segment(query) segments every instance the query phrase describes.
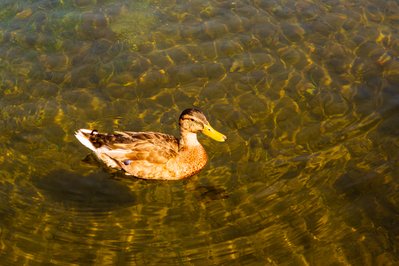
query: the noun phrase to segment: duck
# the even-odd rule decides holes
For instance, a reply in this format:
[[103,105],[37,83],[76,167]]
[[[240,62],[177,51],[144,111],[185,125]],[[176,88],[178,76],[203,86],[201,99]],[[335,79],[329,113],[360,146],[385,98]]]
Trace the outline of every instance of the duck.
[[184,109],[179,118],[180,138],[167,134],[156,132],[144,132],[116,131],[112,133],[101,133],[96,130],[86,129],[80,129],[75,132],[75,136],[82,144],[93,152],[99,160],[108,167],[123,171],[126,175],[130,175],[142,179],[165,180],[181,180],[192,176],[200,172],[205,166],[208,160],[207,154],[204,148],[198,140],[197,135],[200,132],[214,140],[219,142],[223,142],[227,139],[225,135],[217,131],[211,126],[203,112],[195,108]]

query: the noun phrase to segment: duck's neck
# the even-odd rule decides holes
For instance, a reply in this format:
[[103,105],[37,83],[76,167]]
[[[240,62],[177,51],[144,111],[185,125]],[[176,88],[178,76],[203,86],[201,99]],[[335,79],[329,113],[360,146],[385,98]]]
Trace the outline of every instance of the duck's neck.
[[179,148],[182,149],[187,149],[191,147],[200,146],[201,146],[197,138],[197,134],[195,133],[190,132],[186,131],[181,131],[181,137],[179,143]]

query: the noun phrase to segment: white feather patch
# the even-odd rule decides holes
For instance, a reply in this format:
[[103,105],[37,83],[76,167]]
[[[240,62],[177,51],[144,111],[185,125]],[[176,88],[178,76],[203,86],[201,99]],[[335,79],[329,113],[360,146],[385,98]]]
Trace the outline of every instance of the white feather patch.
[[200,145],[200,144],[197,138],[197,134],[195,133],[188,132],[190,133],[186,133],[185,142],[186,142],[185,145],[191,146],[195,146]]
[[96,151],[96,149],[93,145],[83,133],[89,134],[93,131],[86,129],[80,129],[75,132],[75,136],[82,144],[88,148],[93,151]]

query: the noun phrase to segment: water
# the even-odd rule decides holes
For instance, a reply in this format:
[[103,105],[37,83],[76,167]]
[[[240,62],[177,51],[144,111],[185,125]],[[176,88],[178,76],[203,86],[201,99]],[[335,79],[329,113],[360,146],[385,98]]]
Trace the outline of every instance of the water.
[[[2,265],[128,265],[395,265],[399,263],[398,241],[399,97],[399,3],[390,0],[326,1],[142,1],[14,1],[0,0],[0,214],[0,260]],[[95,128],[100,131],[125,130],[154,130],[174,134],[178,133],[177,118],[182,110],[192,105],[202,109],[214,127],[228,136],[228,143],[219,143],[200,137],[210,157],[209,165],[196,176],[180,182],[157,182],[128,178],[100,167],[72,135],[77,128]]]

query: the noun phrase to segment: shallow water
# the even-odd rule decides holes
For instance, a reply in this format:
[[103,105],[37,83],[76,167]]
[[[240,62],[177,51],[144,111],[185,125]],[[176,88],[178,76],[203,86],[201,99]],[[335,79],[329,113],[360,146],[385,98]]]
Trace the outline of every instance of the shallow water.
[[[392,265],[398,264],[399,204],[398,190],[399,146],[399,3],[391,0],[327,1],[256,0],[252,1],[106,1],[94,0],[56,1],[16,1],[0,0],[0,7],[0,228],[0,261],[2,265],[84,265],[88,264],[105,265]],[[227,143],[217,143],[200,136],[210,158],[207,167],[196,176],[180,182],[156,182],[129,178],[100,167],[73,135],[77,128],[95,128],[100,131],[125,130],[153,130],[178,134],[177,118],[182,110],[192,106],[202,109],[213,126],[229,137]]]

